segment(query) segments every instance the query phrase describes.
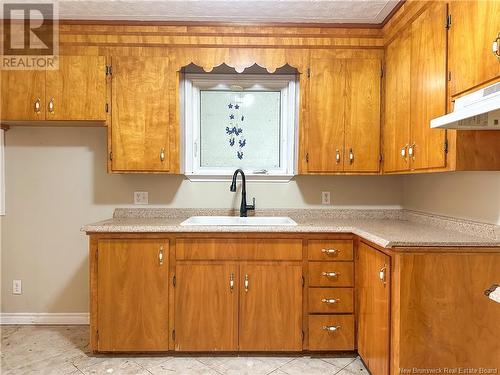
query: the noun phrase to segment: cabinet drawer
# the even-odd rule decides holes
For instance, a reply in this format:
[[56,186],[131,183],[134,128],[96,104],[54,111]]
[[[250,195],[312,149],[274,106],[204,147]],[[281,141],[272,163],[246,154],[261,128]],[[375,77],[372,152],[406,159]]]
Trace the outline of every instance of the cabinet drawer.
[[353,240],[309,240],[308,243],[308,259],[311,260],[340,261],[353,261]]
[[179,260],[298,260],[302,260],[302,240],[298,239],[203,239],[199,238],[191,239],[186,238],[176,240],[176,259]]
[[[354,350],[354,320],[353,315],[309,315],[309,350]],[[335,330],[330,330],[326,328],[337,327]]]
[[309,262],[308,264],[309,286],[340,287],[353,287],[353,262]]
[[308,291],[309,295],[308,299],[309,311],[311,313],[353,313],[353,288],[310,288]]

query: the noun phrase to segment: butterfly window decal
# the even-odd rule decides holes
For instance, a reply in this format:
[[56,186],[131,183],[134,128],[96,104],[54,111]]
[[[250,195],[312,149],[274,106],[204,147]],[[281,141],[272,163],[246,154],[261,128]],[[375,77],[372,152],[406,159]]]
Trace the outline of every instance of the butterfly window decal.
[[228,136],[228,142],[231,148],[234,148],[236,152],[235,155],[239,160],[242,160],[244,156],[243,148],[247,145],[247,141],[243,134],[244,132],[243,125],[245,117],[240,112],[240,106],[238,103],[239,98],[234,98],[235,103],[228,103],[227,107],[229,111],[228,122],[227,126],[225,128],[226,135]]

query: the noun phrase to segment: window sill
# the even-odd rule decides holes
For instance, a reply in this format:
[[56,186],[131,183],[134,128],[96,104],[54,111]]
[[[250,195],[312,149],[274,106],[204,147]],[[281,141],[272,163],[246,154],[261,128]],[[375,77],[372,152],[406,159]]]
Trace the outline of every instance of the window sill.
[[[273,175],[251,174],[245,174],[246,180],[251,182],[274,183],[284,183],[288,182],[293,179],[296,175]],[[232,181],[232,175],[213,175],[191,174],[184,174],[190,181],[197,182],[205,182],[228,181]]]

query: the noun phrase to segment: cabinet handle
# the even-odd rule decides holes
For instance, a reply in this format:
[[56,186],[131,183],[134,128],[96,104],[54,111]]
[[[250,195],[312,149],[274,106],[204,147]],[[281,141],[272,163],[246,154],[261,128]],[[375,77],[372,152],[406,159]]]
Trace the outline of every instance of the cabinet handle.
[[163,265],[164,251],[163,246],[160,246],[159,252],[158,255],[159,264],[160,266]]
[[248,292],[249,288],[249,278],[248,274],[245,274],[244,283],[245,292]]
[[37,98],[34,103],[34,111],[37,115],[38,114],[41,112],[41,102],[40,98]]
[[337,277],[341,274],[338,272],[322,272],[322,276],[329,277]]
[[337,148],[336,151],[336,163],[339,164],[341,160],[341,157],[340,152]]
[[496,38],[493,42],[492,47],[493,54],[500,60],[500,32],[499,32]]
[[342,327],[340,326],[322,326],[322,329],[328,331],[332,332],[335,331],[336,331]]
[[328,255],[332,255],[338,253],[336,252],[340,252],[340,250],[334,249],[322,249],[321,252]]
[[379,277],[381,281],[385,284],[386,282],[386,266],[385,266],[381,268],[379,272]]
[[230,287],[230,291],[232,292],[234,288],[234,274],[232,273],[231,272],[230,276],[229,280],[230,279],[229,283]]
[[163,148],[161,148],[160,155],[160,161],[163,162],[165,158],[165,149]]
[[349,163],[352,164],[353,164],[354,160],[354,155],[353,150],[351,147],[349,150]]
[[409,146],[408,151],[408,156],[413,159],[415,158],[415,148],[416,146],[414,142],[413,144]]
[[340,301],[339,299],[335,299],[332,298],[328,299],[322,299],[321,302],[328,304],[334,304]]
[[48,104],[48,109],[49,113],[53,113],[55,108],[54,99],[55,98],[51,98]]
[[407,161],[407,150],[409,146],[408,144],[403,147],[402,146],[401,152],[401,156],[406,163]]

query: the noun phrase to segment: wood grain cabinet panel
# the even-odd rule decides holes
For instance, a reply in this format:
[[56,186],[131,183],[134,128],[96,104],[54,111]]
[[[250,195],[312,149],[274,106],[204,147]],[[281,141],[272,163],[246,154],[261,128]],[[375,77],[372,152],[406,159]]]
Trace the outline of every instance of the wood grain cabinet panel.
[[411,52],[410,33],[409,29],[404,29],[387,47],[386,53],[385,82],[385,112],[382,143],[383,143],[383,160],[384,172],[391,172],[408,171],[410,167],[408,155],[408,150],[410,143],[410,72]]
[[390,352],[389,348],[390,334],[390,297],[391,289],[390,270],[391,258],[362,242],[359,245],[356,260],[356,276],[357,312],[358,316],[357,323],[357,329],[358,351],[372,375],[389,375],[389,358]]
[[168,289],[169,285],[168,268],[168,242],[159,240],[113,239],[115,240],[98,240],[97,289],[98,317],[98,350],[102,352],[121,351],[167,351],[169,339],[168,310]]
[[451,26],[449,32],[449,47],[448,51],[449,61],[449,70],[451,74],[450,90],[452,96],[466,91],[494,80],[500,76],[500,63],[498,59],[492,52],[492,43],[498,36],[500,32],[500,2],[496,0],[483,0],[479,1],[449,1],[449,12],[451,16]]
[[423,169],[442,168],[446,167],[445,148],[446,131],[442,129],[430,129],[430,120],[446,114],[446,48],[447,38],[446,29],[443,25],[447,15],[447,6],[445,2],[434,2],[411,24],[411,70],[410,83],[411,87],[410,100],[410,112],[411,132],[410,137],[413,148],[413,157],[411,157],[411,170]]
[[0,73],[1,85],[0,98],[1,102],[0,113],[1,120],[6,121],[29,121],[45,120],[45,71],[33,70],[21,70],[17,71],[13,70],[2,70]]
[[57,120],[76,121],[80,120],[93,121],[105,121],[107,117],[106,108],[106,58],[103,56],[59,56],[59,69],[46,71],[46,97],[45,101],[46,113],[46,120]]
[[353,240],[308,240],[308,259],[311,260],[340,261],[353,261]]
[[344,172],[378,172],[380,165],[380,110],[381,88],[381,61],[377,59],[347,59],[346,64],[346,106],[344,160]]
[[309,342],[309,350],[313,351],[334,350],[354,350],[355,346],[354,321],[353,315],[310,315],[308,320]]
[[346,98],[345,87],[346,64],[344,59],[322,58],[311,58],[309,104],[308,108],[309,120],[307,129],[308,157],[308,172],[338,172],[344,170],[344,135]]
[[112,89],[111,164],[112,171],[121,172],[170,172],[170,130],[169,107],[170,99],[169,84],[170,74],[168,57],[139,57],[113,56],[112,61],[113,74],[112,83]]
[[354,309],[354,297],[353,288],[310,288],[308,291],[308,305],[309,313],[321,313],[325,314],[338,313],[353,313]]
[[354,280],[354,268],[352,262],[309,262],[308,266],[309,268],[308,275],[309,273],[309,286],[328,287],[349,287],[353,286]]
[[233,351],[238,349],[238,267],[235,263],[223,262],[198,262],[189,264],[181,263],[176,265],[175,310],[175,351]]
[[243,351],[302,351],[302,265],[281,263],[279,264],[249,264],[241,265],[240,272],[240,305],[239,328],[239,349]]

